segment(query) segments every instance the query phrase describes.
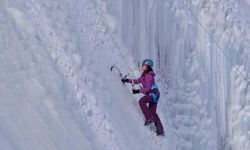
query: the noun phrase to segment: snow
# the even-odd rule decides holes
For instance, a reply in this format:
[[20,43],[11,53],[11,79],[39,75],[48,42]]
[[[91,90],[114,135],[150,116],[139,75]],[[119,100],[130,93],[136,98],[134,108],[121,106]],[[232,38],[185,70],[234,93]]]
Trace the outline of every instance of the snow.
[[[0,1],[0,35],[1,61],[0,66],[2,70],[0,74],[0,141],[1,149],[8,150],[46,149],[51,150],[77,149],[96,150],[124,150],[131,149],[158,150],[162,149],[181,150],[250,150],[250,132],[249,55],[250,39],[249,30],[250,4],[248,0],[218,0],[204,1],[194,0],[188,1],[184,0],[172,1],[161,0],[157,1],[149,0],[65,0],[61,1],[39,0]],[[147,127],[143,126],[144,118],[137,102],[142,95],[132,95],[130,85],[121,84],[119,73],[115,70],[111,71],[110,67],[114,64],[120,68],[123,74],[128,74],[132,79],[140,76],[140,63],[145,57],[154,59],[157,82],[161,93],[157,111],[162,121],[166,133],[165,137],[156,137],[153,126]]]
[[246,0],[246,1],[250,6],[250,0]]

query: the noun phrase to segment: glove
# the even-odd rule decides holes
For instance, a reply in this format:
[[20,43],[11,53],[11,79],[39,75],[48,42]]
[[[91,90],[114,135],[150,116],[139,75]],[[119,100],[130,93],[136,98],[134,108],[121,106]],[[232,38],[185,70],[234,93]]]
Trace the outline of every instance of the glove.
[[138,94],[139,92],[139,90],[133,89],[132,90],[133,94]]
[[129,82],[129,79],[125,78],[126,79],[121,79],[121,80],[124,85],[125,82]]

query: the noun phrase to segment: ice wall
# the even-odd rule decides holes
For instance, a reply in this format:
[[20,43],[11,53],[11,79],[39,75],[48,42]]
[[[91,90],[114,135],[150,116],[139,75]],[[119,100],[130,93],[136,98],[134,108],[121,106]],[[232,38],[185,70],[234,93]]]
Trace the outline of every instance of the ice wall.
[[135,61],[139,61],[147,57],[153,58],[156,63],[156,70],[161,76],[159,80],[169,84],[169,98],[167,103],[170,107],[170,112],[176,127],[176,134],[180,141],[179,149],[231,149],[244,150],[249,149],[250,134],[249,119],[250,121],[249,110],[248,80],[249,64],[249,21],[247,18],[249,8],[246,1],[220,0],[204,1],[193,0],[189,1],[181,0],[176,1],[164,0],[155,1],[151,0],[117,0],[119,1],[106,0],[108,14],[115,16],[117,22],[117,26],[114,32],[125,43],[133,56]]
[[0,118],[0,144],[2,150],[12,150],[17,149],[21,150],[28,149],[45,150],[43,149],[51,150],[62,149],[60,150],[72,149],[79,150],[84,147],[87,150],[98,149],[98,142],[93,141],[94,137],[90,128],[86,123],[86,118],[79,119],[80,117],[76,104],[72,101],[75,97],[71,89],[64,81],[55,64],[51,59],[51,57],[41,39],[37,33],[37,28],[24,11],[23,2],[16,3],[13,1],[0,1],[0,33],[1,37],[0,42],[0,66],[1,70],[0,77],[0,107],[1,111]]

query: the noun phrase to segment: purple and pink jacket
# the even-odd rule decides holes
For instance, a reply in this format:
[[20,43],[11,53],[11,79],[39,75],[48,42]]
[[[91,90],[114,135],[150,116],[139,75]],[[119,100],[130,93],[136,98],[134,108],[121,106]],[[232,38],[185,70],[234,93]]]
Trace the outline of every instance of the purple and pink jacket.
[[155,86],[155,78],[154,80],[155,73],[152,71],[148,71],[150,72],[143,72],[140,78],[136,79],[129,79],[128,83],[129,81],[129,83],[140,84],[140,82],[143,86],[139,91],[139,92],[144,94],[146,95],[150,93],[155,93],[159,99],[160,94],[159,96],[159,92],[158,89],[151,89],[154,84]]

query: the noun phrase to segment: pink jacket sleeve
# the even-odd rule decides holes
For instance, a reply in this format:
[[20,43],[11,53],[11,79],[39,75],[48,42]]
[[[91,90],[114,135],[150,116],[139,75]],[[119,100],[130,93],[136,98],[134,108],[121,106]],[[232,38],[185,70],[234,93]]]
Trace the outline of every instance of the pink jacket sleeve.
[[143,86],[139,91],[141,93],[148,93],[150,91],[151,87],[154,82],[153,76],[149,74],[147,74],[143,77],[141,77],[137,79],[129,79],[129,83],[130,83],[134,82],[132,83],[137,84],[141,83]]
[[129,83],[139,84],[142,83],[142,79],[143,80],[141,76],[140,78],[136,79],[129,79]]

